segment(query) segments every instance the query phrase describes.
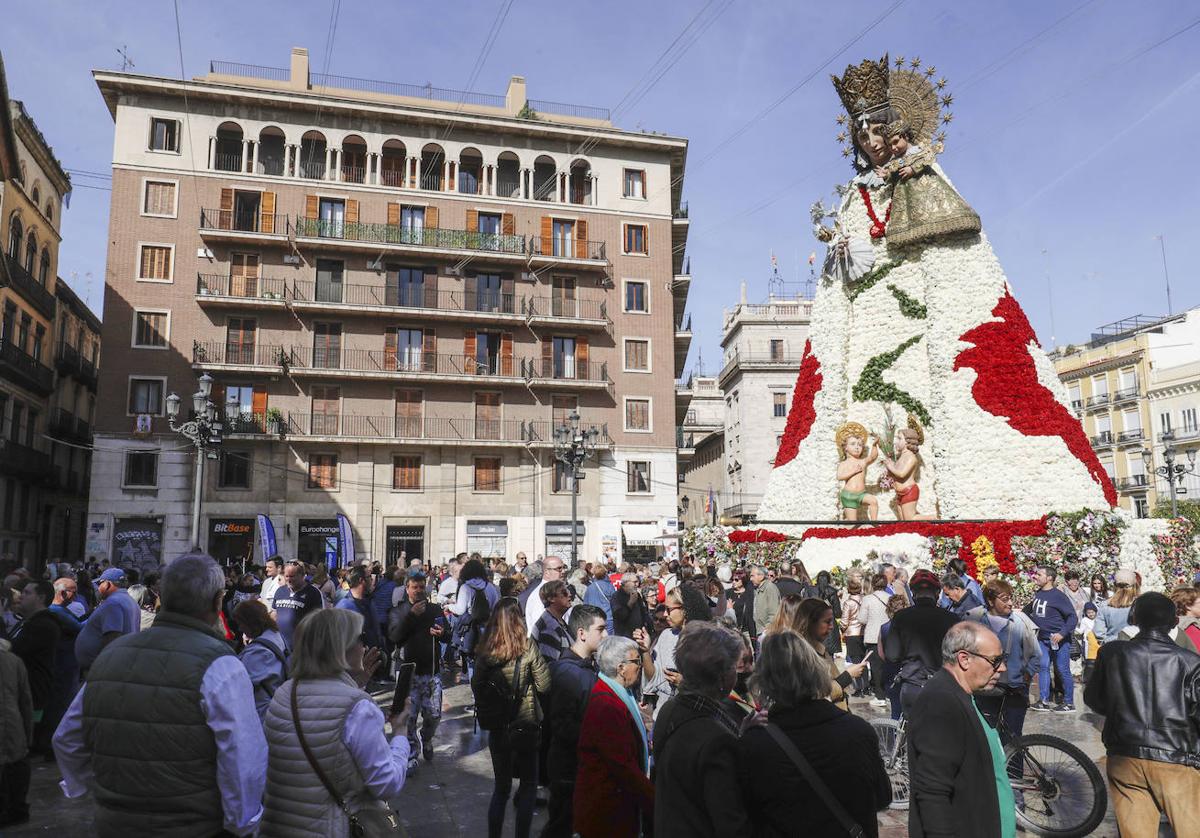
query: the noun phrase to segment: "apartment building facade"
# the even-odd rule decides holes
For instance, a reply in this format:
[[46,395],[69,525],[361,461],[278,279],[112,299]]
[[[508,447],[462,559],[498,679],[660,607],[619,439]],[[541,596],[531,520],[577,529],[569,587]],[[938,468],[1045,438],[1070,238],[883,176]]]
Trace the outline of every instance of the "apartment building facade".
[[95,456],[89,532],[101,532],[109,555],[142,564],[176,555],[189,547],[193,460],[165,419],[165,396],[177,391],[187,403],[200,375],[209,374],[226,422],[224,441],[202,484],[201,547],[228,561],[253,555],[255,514],[271,518],[282,553],[311,561],[339,560],[335,515],[351,520],[357,559],[444,558],[462,550],[500,555],[562,553],[571,540],[570,479],[553,459],[554,430],[577,411],[582,426],[598,428],[598,445],[579,486],[581,558],[625,547],[626,535],[674,518],[676,454],[672,404],[689,278],[683,272],[688,220],[678,213],[686,140],[613,128],[602,111],[529,100],[518,76],[502,98],[312,74],[304,50],[295,49],[288,69],[216,64],[207,76],[187,82],[105,71],[94,74],[115,121],[110,251],[104,322],[104,392],[96,432],[111,449]]
[[724,447],[725,402],[716,376],[692,375],[676,387],[679,464],[679,515],[682,526],[695,526],[714,523],[722,513],[722,497],[726,480]]
[[47,435],[50,418],[50,397],[56,388],[52,357],[56,310],[55,287],[63,203],[71,182],[22,102],[9,98],[3,65],[0,61],[0,219],[4,250],[0,265],[0,557],[35,569],[45,557],[53,523],[51,496],[58,489],[50,463]]
[[759,502],[766,487],[786,421],[812,315],[812,300],[804,297],[770,297],[766,303],[746,303],[744,285],[741,302],[724,313],[722,340],[724,363],[717,380],[724,399],[724,459],[727,478],[721,500],[724,519],[732,523],[753,522]]
[[[1187,377],[1187,365],[1200,356],[1200,312],[1196,310],[1167,318],[1136,316],[1099,328],[1086,344],[1061,348],[1054,357],[1055,369],[1068,390],[1070,404],[1079,416],[1099,460],[1118,490],[1120,507],[1139,517],[1148,517],[1162,494],[1168,498],[1165,483],[1154,478],[1153,469],[1162,465],[1162,433],[1195,427],[1194,403],[1177,377]],[[1149,463],[1143,451],[1150,452]]]

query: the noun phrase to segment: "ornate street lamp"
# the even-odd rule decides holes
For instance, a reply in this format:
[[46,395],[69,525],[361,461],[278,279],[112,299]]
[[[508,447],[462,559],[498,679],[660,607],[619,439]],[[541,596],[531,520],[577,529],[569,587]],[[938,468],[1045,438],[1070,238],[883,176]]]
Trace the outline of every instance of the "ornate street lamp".
[[1146,469],[1166,479],[1170,496],[1172,517],[1177,517],[1177,491],[1176,484],[1182,485],[1187,475],[1196,473],[1195,465],[1197,454],[1195,449],[1188,450],[1186,454],[1188,465],[1177,462],[1178,450],[1174,446],[1175,438],[1173,432],[1167,431],[1159,436],[1164,445],[1163,452],[1164,465],[1154,468],[1152,451],[1144,447],[1141,454]]
[[192,397],[192,419],[183,423],[178,422],[182,400],[178,394],[172,392],[166,399],[167,418],[171,429],[191,442],[195,449],[195,463],[191,534],[191,543],[194,548],[199,549],[199,523],[205,459],[217,459],[218,455],[216,449],[223,441],[224,424],[216,406],[208,399],[212,392],[213,378],[207,372],[200,377],[198,390]]
[[573,567],[578,565],[578,517],[577,513],[578,481],[582,478],[581,467],[584,460],[594,452],[601,432],[594,425],[585,430],[580,428],[580,417],[576,411],[572,411],[563,425],[553,429],[555,450],[554,455],[556,460],[565,466],[571,481],[571,515],[572,521],[571,544],[571,559]]

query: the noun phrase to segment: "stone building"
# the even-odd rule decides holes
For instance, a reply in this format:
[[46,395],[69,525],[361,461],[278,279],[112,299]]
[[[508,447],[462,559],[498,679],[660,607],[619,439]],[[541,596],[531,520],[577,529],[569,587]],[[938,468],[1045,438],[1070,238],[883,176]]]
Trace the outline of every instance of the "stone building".
[[348,516],[358,559],[445,558],[462,549],[497,555],[561,553],[570,540],[570,482],[553,458],[553,431],[574,411],[600,434],[579,489],[581,556],[661,550],[646,533],[674,528],[676,504],[675,385],[690,338],[683,316],[690,280],[684,270],[688,220],[680,202],[687,140],[611,126],[606,110],[528,99],[524,78],[514,77],[503,97],[310,73],[306,50],[294,48],[288,69],[213,63],[209,75],[189,81],[97,70],[94,77],[115,121],[111,225],[103,335],[105,362],[97,435],[89,529],[112,555],[145,564],[189,547],[193,455],[167,425],[164,401],[174,391],[187,403],[200,375],[209,374],[227,423],[224,443],[202,482],[201,546],[223,559],[255,558],[254,515],[269,515],[284,555],[339,560],[335,515]]

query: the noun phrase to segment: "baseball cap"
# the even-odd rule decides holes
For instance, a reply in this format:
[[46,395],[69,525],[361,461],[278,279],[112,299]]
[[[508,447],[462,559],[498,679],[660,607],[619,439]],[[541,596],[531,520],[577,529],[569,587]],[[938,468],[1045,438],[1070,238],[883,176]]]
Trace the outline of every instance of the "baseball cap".
[[106,581],[114,583],[124,582],[126,578],[124,571],[119,568],[110,568],[101,573],[96,582]]
[[937,576],[931,571],[926,569],[922,569],[915,572],[909,581],[909,587],[913,589],[921,588],[932,589],[941,589],[941,583]]

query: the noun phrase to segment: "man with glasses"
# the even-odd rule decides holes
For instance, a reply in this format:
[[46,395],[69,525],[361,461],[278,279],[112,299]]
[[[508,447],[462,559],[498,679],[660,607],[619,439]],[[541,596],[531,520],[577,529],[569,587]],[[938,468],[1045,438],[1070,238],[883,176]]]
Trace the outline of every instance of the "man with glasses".
[[139,607],[123,588],[126,578],[124,572],[118,568],[108,568],[97,579],[97,591],[100,601],[95,611],[84,624],[76,639],[75,650],[81,673],[83,677],[104,648],[121,636],[141,632],[141,619]]
[[542,576],[537,585],[528,587],[522,594],[525,611],[526,622],[531,638],[534,634],[534,630],[546,607],[540,596],[540,589],[546,582],[564,579],[564,563],[562,559],[554,554],[546,558],[542,565]]
[[898,677],[901,684],[900,700],[902,709],[907,713],[926,682],[938,671],[942,663],[942,643],[949,629],[958,622],[958,616],[936,606],[937,597],[942,588],[940,580],[931,571],[923,569],[913,574],[909,585],[914,599],[913,606],[896,612],[882,647],[886,660],[900,666]]
[[942,668],[927,681],[908,714],[908,753],[910,781],[909,835],[969,835],[978,838],[1013,838],[1016,833],[1014,800],[1006,769],[1006,761],[997,732],[983,719],[973,695],[994,687],[1007,671],[1006,658],[1000,639],[991,629],[977,622],[965,621],[953,625],[946,633],[941,648]]
[[[1013,589],[1009,583],[1000,579],[993,579],[984,583],[982,590],[987,606],[976,608],[967,613],[965,619],[988,627],[999,637],[1008,665],[1005,673],[994,686],[977,694],[975,698],[978,708],[988,722],[997,729],[1004,745],[1023,734],[1023,726],[1029,704],[1028,697],[1031,678],[1038,671],[1040,652],[1037,636],[1037,627],[1027,615],[1013,606]],[[1000,724],[1002,714],[1004,725]]]

